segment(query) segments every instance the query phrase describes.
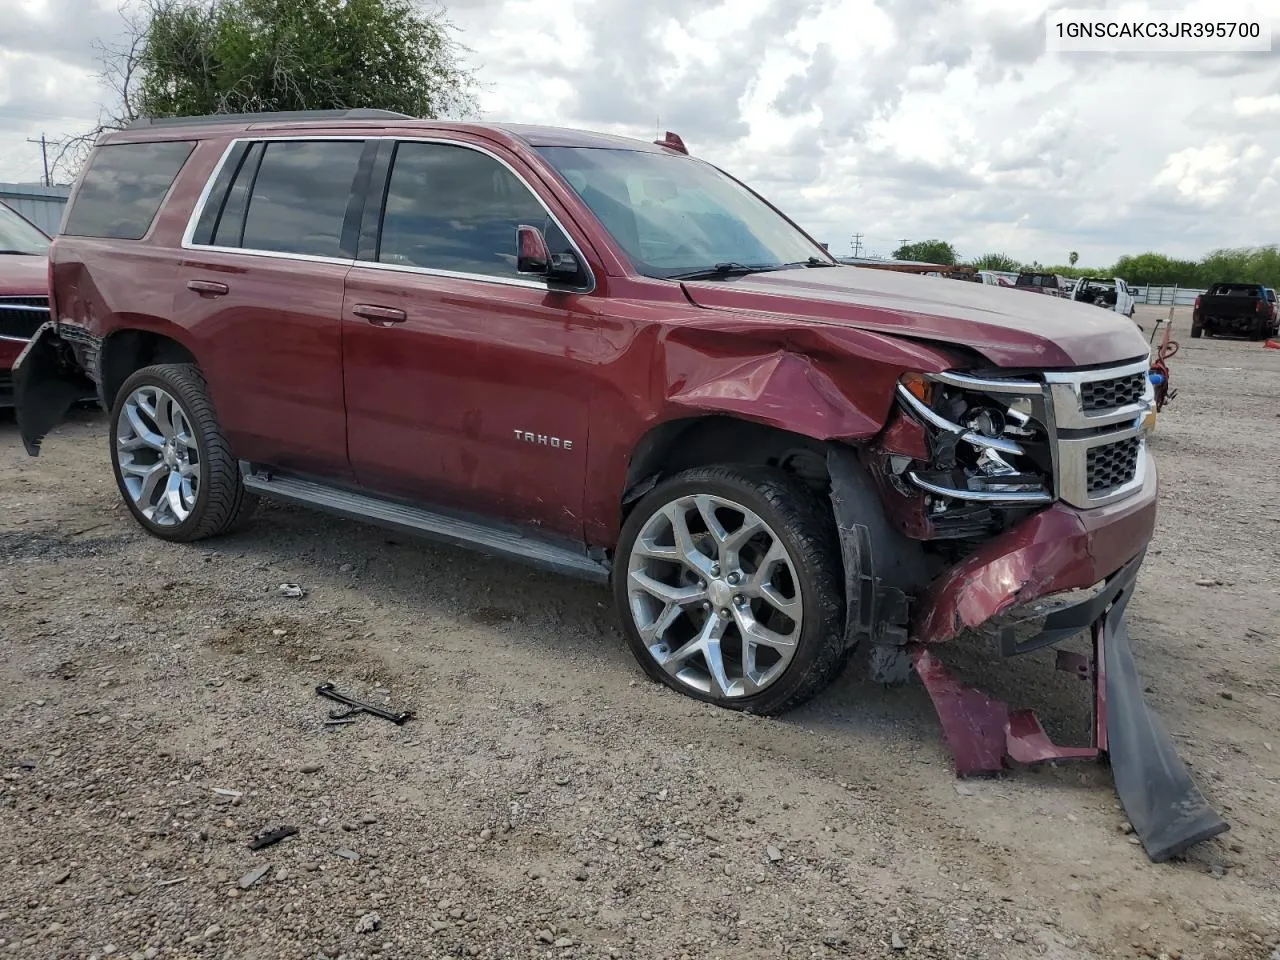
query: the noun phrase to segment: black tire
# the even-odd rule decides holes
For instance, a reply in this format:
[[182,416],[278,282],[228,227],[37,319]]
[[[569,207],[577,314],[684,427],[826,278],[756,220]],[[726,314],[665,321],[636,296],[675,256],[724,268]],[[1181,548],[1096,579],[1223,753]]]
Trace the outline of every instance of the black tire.
[[[238,464],[220,427],[202,374],[195,364],[161,364],[144,368],[131,375],[119,389],[111,413],[109,436],[113,472],[122,497],[136,520],[147,532],[161,539],[180,542],[196,541],[228,532],[248,518],[257,504],[257,497],[244,489]],[[190,427],[198,455],[199,481],[193,507],[182,522],[165,525],[155,523],[140,510],[126,487],[120,466],[118,437],[121,415],[129,398],[140,386],[160,387],[177,400]]]
[[1191,331],[1191,337],[1194,339],[1198,339],[1202,337],[1203,327],[1193,324]]
[[[847,665],[851,650],[845,646],[843,569],[838,539],[830,507],[799,480],[777,469],[727,465],[690,469],[661,483],[637,504],[624,524],[615,558],[613,585],[615,602],[630,649],[649,677],[679,692],[724,707],[757,714],[778,714],[799,706],[827,686]],[[718,697],[681,683],[661,668],[644,644],[630,608],[628,566],[633,546],[649,518],[673,500],[699,492],[724,497],[750,509],[777,534],[795,570],[801,595],[802,623],[792,659],[781,674],[760,692],[746,696]]]

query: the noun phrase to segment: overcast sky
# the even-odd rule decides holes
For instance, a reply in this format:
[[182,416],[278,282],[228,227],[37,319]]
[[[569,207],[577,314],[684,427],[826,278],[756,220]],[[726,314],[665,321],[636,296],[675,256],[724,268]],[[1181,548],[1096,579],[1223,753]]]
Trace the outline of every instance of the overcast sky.
[[[490,0],[453,0],[448,9],[481,79],[483,118],[576,126],[653,138],[657,129],[675,129],[695,153],[739,175],[838,253],[848,253],[853,233],[863,233],[863,251],[888,255],[901,239],[949,238],[965,257],[995,251],[1056,264],[1078,249],[1085,264],[1108,264],[1120,253],[1150,250],[1195,257],[1214,247],[1280,243],[1280,0],[1257,0],[1275,15],[1273,52],[1241,54],[1068,55],[1045,53],[1044,11],[1055,7],[1166,8],[1186,6],[1176,0],[1109,3],[1087,0]],[[68,134],[92,126],[105,93],[98,84],[94,41],[118,41],[122,24],[115,0],[0,0],[0,180],[39,180],[40,151],[25,138]]]

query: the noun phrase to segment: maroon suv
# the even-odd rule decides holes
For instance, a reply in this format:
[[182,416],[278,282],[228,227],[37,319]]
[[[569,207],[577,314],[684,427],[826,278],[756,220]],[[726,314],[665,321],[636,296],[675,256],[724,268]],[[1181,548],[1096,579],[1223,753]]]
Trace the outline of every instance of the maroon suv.
[[[768,202],[712,165],[690,157],[674,134],[655,144],[563,129],[418,121],[373,110],[333,115],[266,115],[139,122],[98,142],[51,252],[54,320],[24,354],[16,379],[20,424],[30,453],[61,417],[65,398],[91,380],[110,415],[111,459],[124,501],[147,532],[171,540],[193,540],[229,531],[262,495],[439,538],[610,583],[632,651],[652,677],[700,700],[763,713],[800,704],[834,678],[860,643],[883,679],[903,678],[912,665],[933,695],[961,773],[991,772],[1010,762],[1110,755],[1123,796],[1152,856],[1164,857],[1225,826],[1207,807],[1144,706],[1122,619],[1156,516],[1156,475],[1147,444],[1149,346],[1125,319],[1070,303],[842,265]],[[1093,681],[1098,718],[1090,747],[1056,747],[1029,712],[1012,712],[951,680],[930,647],[978,626],[997,630],[1005,654],[1023,653],[1090,630],[1097,662],[1079,668]]]

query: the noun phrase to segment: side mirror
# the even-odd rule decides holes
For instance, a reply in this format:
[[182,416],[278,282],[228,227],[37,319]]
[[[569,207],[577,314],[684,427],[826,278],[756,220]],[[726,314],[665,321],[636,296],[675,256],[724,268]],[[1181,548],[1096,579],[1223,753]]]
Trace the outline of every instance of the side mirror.
[[581,269],[577,258],[571,253],[552,254],[540,229],[534,226],[521,224],[517,228],[517,269],[518,273],[542,276],[550,281],[572,282],[580,276]]
[[534,226],[521,224],[517,228],[517,272],[522,273],[535,274],[545,276],[549,276],[551,264],[551,255],[542,232]]

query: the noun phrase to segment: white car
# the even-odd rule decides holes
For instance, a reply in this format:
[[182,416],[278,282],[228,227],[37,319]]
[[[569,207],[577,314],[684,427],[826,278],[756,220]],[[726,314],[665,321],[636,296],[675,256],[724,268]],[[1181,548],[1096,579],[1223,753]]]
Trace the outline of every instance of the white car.
[[1087,277],[1079,280],[1071,294],[1071,299],[1108,309],[1132,318],[1136,310],[1136,298],[1124,280],[1120,278],[1107,278]]

